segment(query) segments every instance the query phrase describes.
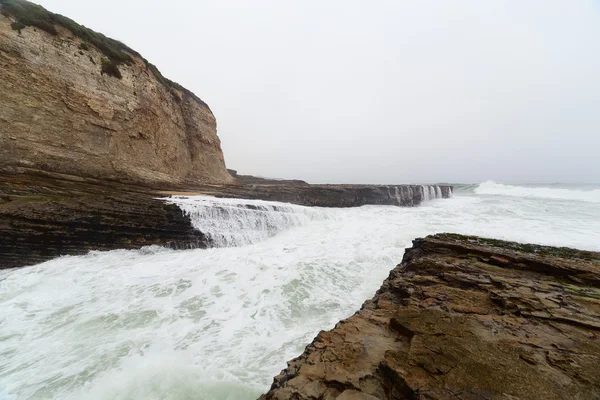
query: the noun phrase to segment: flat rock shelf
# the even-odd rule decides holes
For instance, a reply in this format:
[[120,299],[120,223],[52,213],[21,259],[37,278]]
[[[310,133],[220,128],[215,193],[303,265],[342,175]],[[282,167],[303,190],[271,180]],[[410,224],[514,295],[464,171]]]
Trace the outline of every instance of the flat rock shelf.
[[296,184],[277,185],[237,184],[228,185],[202,184],[193,187],[173,188],[155,188],[46,172],[29,171],[18,174],[0,173],[0,268],[12,268],[36,264],[59,256],[84,254],[91,250],[135,249],[150,245],[158,245],[177,249],[209,247],[215,245],[204,233],[196,229],[179,207],[162,200],[172,194],[201,195],[228,198],[257,199],[284,202],[308,206],[337,207],[348,207],[374,204],[413,207],[425,200],[451,197],[452,186],[422,185],[318,185]]
[[313,342],[276,377],[270,390],[260,400],[307,399],[545,399],[599,399],[600,393],[600,253],[516,243],[450,234],[441,234],[415,240],[404,256],[402,263],[393,269],[375,296],[351,317],[338,323],[333,330],[320,332]]

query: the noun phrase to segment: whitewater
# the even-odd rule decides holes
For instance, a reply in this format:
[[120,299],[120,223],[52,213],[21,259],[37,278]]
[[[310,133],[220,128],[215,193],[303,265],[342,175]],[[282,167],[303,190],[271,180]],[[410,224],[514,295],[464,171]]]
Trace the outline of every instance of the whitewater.
[[353,314],[366,298],[371,298],[391,269],[401,261],[404,251],[414,238],[440,232],[454,232],[503,239],[600,251],[600,185],[510,185],[487,182],[477,185],[456,185],[452,199],[437,199],[435,190],[420,207],[370,206],[346,209],[311,208],[279,203],[199,197],[175,197],[165,201],[177,203],[199,229],[209,234],[220,247],[208,249],[172,250],[151,246],[137,251],[92,252],[84,256],[60,258],[32,267],[0,271],[0,399],[254,399],[264,392],[289,359],[298,356],[320,330],[331,329],[337,321]]

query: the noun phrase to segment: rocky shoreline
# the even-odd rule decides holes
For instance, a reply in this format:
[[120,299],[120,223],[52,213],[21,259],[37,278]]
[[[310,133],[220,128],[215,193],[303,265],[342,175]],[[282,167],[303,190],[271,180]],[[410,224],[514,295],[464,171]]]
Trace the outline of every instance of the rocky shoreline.
[[[219,197],[264,200],[283,202],[306,206],[331,207],[356,207],[366,205],[390,205],[406,207],[418,206],[429,198],[435,198],[433,192],[438,188],[437,198],[451,198],[453,191],[453,187],[449,185],[367,185],[323,184],[250,184],[241,183],[232,185],[203,185],[195,189],[185,190],[177,192],[166,191],[165,194],[173,193],[194,195],[199,194]],[[427,188],[429,193],[425,192],[423,188]]]
[[[204,248],[210,246],[210,239],[194,228],[189,219],[176,205],[168,204],[160,199],[174,193],[278,201],[310,206],[337,207],[348,207],[369,204],[382,204],[404,206],[416,206],[424,200],[421,186],[350,185],[266,184],[199,185],[176,192],[171,188],[152,189],[147,187],[51,173],[37,174],[0,174],[0,269],[32,265],[63,255],[81,255],[93,250],[135,249],[149,245],[158,245],[174,248]],[[452,188],[443,185],[439,190],[443,197],[450,196]]]
[[313,342],[276,377],[270,390],[260,400],[307,399],[545,399],[595,399],[600,397],[600,259],[600,253],[509,242],[450,234],[441,234],[415,240],[400,264],[390,274],[374,297],[364,303],[360,311],[338,323],[333,330],[320,332]]
[[215,117],[206,103],[184,87],[166,78],[140,54],[122,43],[85,27],[66,17],[24,0],[0,0],[0,174],[0,268],[10,268],[35,264],[62,255],[82,254],[92,250],[132,249],[154,244],[178,248],[210,246],[209,238],[196,230],[178,208],[157,199],[175,193],[278,201],[308,206],[351,207],[369,204],[415,206],[432,197],[450,197],[451,186],[385,185],[310,185],[302,181],[258,178],[226,169]]
[[156,199],[157,195],[142,188],[94,185],[86,183],[25,177],[3,176],[0,180],[0,269],[18,267],[39,263],[63,255],[75,255],[84,254],[91,250],[134,249],[149,245],[158,245],[176,248],[207,247],[207,239],[202,233],[194,229],[190,221],[177,206]]

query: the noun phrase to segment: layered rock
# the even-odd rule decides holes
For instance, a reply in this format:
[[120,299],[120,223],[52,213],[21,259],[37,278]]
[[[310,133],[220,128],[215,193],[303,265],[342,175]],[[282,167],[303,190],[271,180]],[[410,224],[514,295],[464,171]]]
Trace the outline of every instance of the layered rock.
[[238,174],[238,171],[232,169],[228,169],[228,171],[232,177],[234,177],[239,184],[252,185],[297,185],[308,185],[308,183],[302,180],[298,180],[294,179],[291,180],[287,179],[277,179]]
[[159,245],[175,248],[206,247],[208,243],[205,235],[194,229],[189,219],[176,206],[156,199],[156,194],[131,185],[113,186],[92,185],[87,183],[0,175],[0,269],[18,267],[39,263],[59,256],[84,254],[92,250],[135,249],[150,245]]
[[414,240],[412,248],[407,250],[401,264],[393,269],[377,293],[355,315],[338,323],[333,330],[319,333],[315,340],[275,378],[271,389],[262,399],[545,399],[597,399],[600,395],[600,253],[514,243],[448,234]]
[[157,69],[125,46],[122,55],[130,60],[118,65],[120,79],[105,72],[105,67],[112,64],[103,51],[59,24],[53,26],[56,36],[31,25],[14,31],[16,18],[0,3],[0,138],[0,171],[27,173],[46,171],[111,181],[125,182],[155,187],[171,187],[209,182],[221,183],[234,182],[225,167],[214,116],[208,106],[190,92],[162,77]]
[[235,178],[226,170],[214,116],[207,105],[188,90],[162,76],[158,69],[129,47],[25,0],[0,0],[0,268],[29,265],[63,255],[157,244],[174,247],[203,247],[209,245],[203,233],[193,230],[189,220],[175,207],[155,198],[169,193],[155,190],[178,190],[224,197],[272,200],[312,206],[345,207],[375,204],[414,206],[431,197],[449,197],[451,187],[343,185],[312,185],[296,180],[280,181],[235,174]]
[[[0,269],[31,265],[63,255],[79,255],[94,250],[134,249],[153,244],[176,248],[201,248],[214,245],[207,237],[207,233],[195,230],[189,218],[176,206],[163,201],[168,193],[152,190],[145,187],[90,179],[80,179],[47,173],[39,175],[0,174]],[[386,204],[411,206],[420,204],[425,188],[416,186],[413,197],[396,197],[393,193],[408,193],[407,187],[350,186],[276,185],[203,185],[198,187],[199,191],[186,194],[201,194],[226,197],[274,200],[299,204],[341,207],[368,204]],[[449,195],[451,188],[441,189],[437,193]]]
[[284,202],[307,206],[332,207],[355,207],[365,205],[390,205],[408,207],[418,206],[424,201],[439,198],[448,198],[452,196],[453,190],[452,186],[446,185],[336,185],[290,184],[283,183],[281,184],[249,184],[227,185],[204,185],[193,192],[179,192],[179,194],[202,194],[225,197],[266,200]]

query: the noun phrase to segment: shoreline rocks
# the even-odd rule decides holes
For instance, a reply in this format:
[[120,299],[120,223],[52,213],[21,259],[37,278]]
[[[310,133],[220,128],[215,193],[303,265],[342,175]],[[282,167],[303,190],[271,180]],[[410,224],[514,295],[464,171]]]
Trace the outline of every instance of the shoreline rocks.
[[[146,187],[38,171],[30,174],[0,174],[0,269],[32,265],[63,255],[80,255],[92,250],[136,249],[149,245],[158,245],[174,248],[205,248],[211,245],[210,240],[205,234],[194,229],[189,218],[176,206],[160,200],[170,194],[209,195],[219,197],[258,199],[293,203],[307,206],[348,207],[369,204],[382,204],[408,206],[418,205],[422,200],[422,194],[415,185],[414,197],[395,197],[394,186],[342,185],[196,185],[193,192],[167,192]],[[450,195],[451,187],[442,188],[440,193]]]
[[260,400],[312,399],[596,399],[600,394],[600,253],[509,242],[450,234],[441,234],[415,240],[406,252],[401,264],[394,269],[373,298],[365,302],[360,310],[348,319],[339,322],[333,330],[320,332],[313,342],[276,377],[270,390]]
[[276,201],[306,206],[331,207],[343,208],[348,207],[356,207],[364,205],[392,205],[406,207],[412,207],[420,205],[424,201],[436,198],[451,198],[453,193],[453,187],[449,185],[370,185],[348,184],[239,184],[235,185],[203,185],[187,192],[176,192],[180,194],[200,194],[223,197]]
[[194,229],[188,217],[176,206],[157,199],[156,193],[132,186],[122,187],[93,185],[82,182],[72,182],[25,177],[0,176],[0,269],[19,267],[36,264],[64,255],[81,255],[93,250],[135,249],[150,245],[158,245],[174,248],[203,248],[208,246],[208,240],[204,234]]
[[413,206],[430,197],[449,197],[450,186],[438,187],[367,185],[310,185],[300,180],[280,180],[241,175],[226,169],[215,118],[209,106],[188,90],[162,76],[158,69],[130,47],[25,0],[0,1],[0,235],[0,269],[34,264],[62,255],[82,254],[90,250],[133,249],[152,244],[179,248],[210,246],[209,239],[202,233],[194,230],[188,218],[176,207],[155,199],[166,194],[160,190],[183,190],[214,196],[280,201],[309,206],[350,207],[371,204]]

